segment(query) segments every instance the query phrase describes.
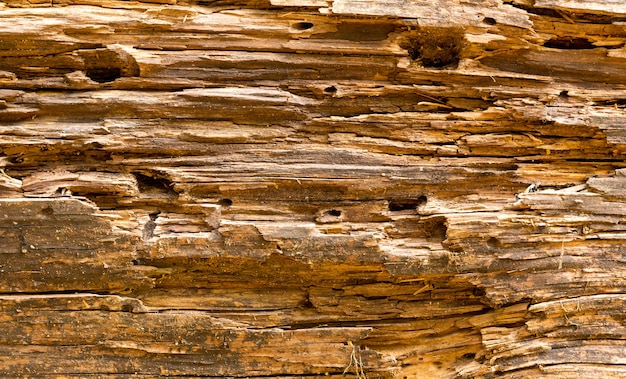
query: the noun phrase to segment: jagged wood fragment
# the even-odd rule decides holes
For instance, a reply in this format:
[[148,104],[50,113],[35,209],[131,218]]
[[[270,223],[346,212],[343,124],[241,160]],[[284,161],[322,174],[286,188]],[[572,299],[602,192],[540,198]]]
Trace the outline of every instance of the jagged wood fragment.
[[9,377],[294,377],[571,378],[594,375],[625,376],[623,313],[625,216],[623,183],[626,152],[623,5],[614,1],[539,0],[535,1],[299,0],[194,2],[74,0],[50,3],[7,0],[0,12],[0,265],[1,375]]

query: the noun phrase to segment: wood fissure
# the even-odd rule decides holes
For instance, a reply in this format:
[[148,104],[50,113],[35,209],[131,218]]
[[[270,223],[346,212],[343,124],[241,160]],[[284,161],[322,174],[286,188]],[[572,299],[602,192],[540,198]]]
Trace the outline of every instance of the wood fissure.
[[623,377],[626,373],[626,268],[624,259],[626,234],[626,9],[621,1],[539,0],[408,0],[132,1],[79,0],[41,1],[6,0],[0,3],[0,240],[0,376],[5,377],[60,378],[224,377],[277,378],[536,378]]

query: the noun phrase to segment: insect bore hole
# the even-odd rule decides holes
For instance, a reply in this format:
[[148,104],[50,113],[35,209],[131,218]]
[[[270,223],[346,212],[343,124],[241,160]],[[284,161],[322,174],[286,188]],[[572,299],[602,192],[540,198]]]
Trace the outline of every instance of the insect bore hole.
[[232,200],[227,198],[223,198],[218,201],[218,205],[225,208],[232,206],[233,202]]
[[327,214],[330,216],[336,217],[340,217],[342,214],[343,213],[339,210],[333,209],[329,209],[331,210],[326,211],[326,215]]
[[335,94],[337,92],[337,88],[334,86],[329,86],[325,88],[324,89],[323,91],[328,94]]
[[301,31],[308,30],[314,27],[314,24],[310,22],[296,22],[291,25],[291,27],[295,30]]
[[424,205],[427,201],[427,197],[422,195],[417,198],[411,199],[397,199],[389,201],[388,207],[390,211],[395,212],[411,210],[417,210],[418,207]]

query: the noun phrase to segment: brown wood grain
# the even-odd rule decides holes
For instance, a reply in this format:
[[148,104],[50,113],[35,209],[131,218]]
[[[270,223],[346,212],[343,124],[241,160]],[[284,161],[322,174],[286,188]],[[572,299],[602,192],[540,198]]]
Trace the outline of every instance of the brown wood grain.
[[0,376],[10,378],[146,378],[159,377],[342,378],[620,378],[626,375],[625,317],[626,159],[626,33],[622,1],[528,0],[420,0],[122,1],[90,0],[34,1],[8,0],[0,4],[0,322]]

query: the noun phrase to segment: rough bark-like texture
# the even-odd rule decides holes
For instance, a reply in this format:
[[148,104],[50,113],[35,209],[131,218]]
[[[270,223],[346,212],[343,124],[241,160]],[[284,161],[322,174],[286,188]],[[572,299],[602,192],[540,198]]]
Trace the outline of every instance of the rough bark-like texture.
[[0,17],[0,377],[220,377],[569,378],[626,376],[626,85],[626,6],[622,0],[227,0],[221,1],[5,0]]

